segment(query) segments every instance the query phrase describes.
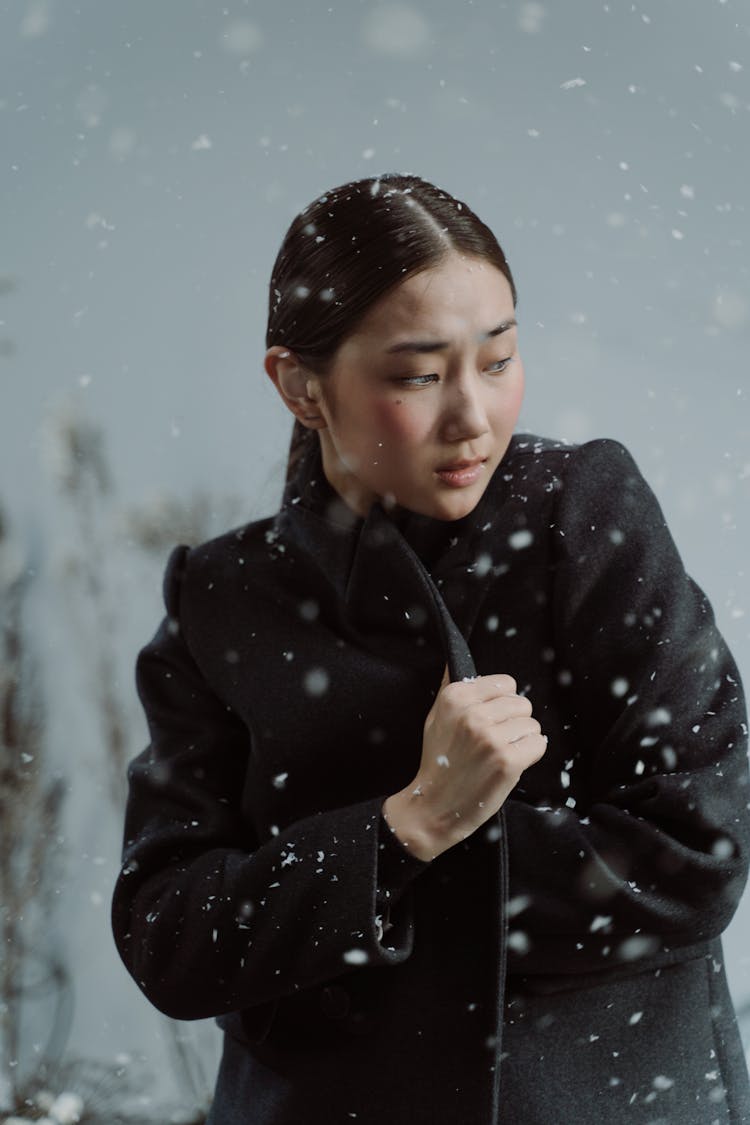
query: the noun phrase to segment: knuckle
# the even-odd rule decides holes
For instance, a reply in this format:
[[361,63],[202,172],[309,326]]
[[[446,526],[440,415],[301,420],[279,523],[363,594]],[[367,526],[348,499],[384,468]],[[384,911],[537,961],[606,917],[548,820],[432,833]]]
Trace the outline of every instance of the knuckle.
[[493,764],[499,775],[503,777],[507,776],[509,772],[516,768],[516,764],[514,761],[509,747],[504,744],[493,748]]
[[534,736],[530,743],[529,749],[532,763],[540,760],[546,751],[547,747],[547,739],[541,733]]
[[457,726],[462,734],[467,735],[473,742],[482,737],[484,730],[483,725],[474,711],[470,708],[461,712],[457,717]]
[[445,704],[451,705],[455,704],[459,698],[461,685],[456,682],[449,682],[440,690],[440,695]]

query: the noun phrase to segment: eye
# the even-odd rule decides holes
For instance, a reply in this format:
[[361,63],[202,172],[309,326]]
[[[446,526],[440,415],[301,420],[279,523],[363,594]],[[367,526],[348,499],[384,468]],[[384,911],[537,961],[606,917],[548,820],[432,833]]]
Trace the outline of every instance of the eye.
[[496,373],[501,373],[505,371],[508,365],[513,361],[513,357],[511,356],[504,359],[494,362],[496,363],[491,364],[489,370]]
[[397,383],[408,386],[424,386],[429,385],[429,381],[435,380],[439,377],[436,374],[432,373],[431,374],[417,375],[405,377],[399,377],[395,379]]

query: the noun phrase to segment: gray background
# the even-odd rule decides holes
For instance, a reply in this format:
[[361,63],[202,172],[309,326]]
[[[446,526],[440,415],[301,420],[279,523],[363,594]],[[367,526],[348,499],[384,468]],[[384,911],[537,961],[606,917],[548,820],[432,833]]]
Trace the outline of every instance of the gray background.
[[[49,755],[69,779],[64,854],[54,931],[76,970],[76,1008],[70,1048],[92,1057],[156,1050],[160,1024],[117,962],[109,937],[108,905],[122,827],[103,799],[104,776],[84,649],[67,612],[64,560],[76,551],[74,523],[55,483],[56,427],[72,416],[102,428],[115,488],[99,519],[115,601],[119,688],[132,710],[133,754],[146,738],[131,688],[133,656],[160,618],[159,584],[164,557],[144,560],[121,533],[124,510],[203,492],[234,500],[238,520],[270,512],[278,501],[290,424],[262,368],[268,276],[281,239],[294,214],[329,186],[384,171],[415,171],[467,201],[498,234],[518,281],[520,332],[528,387],[522,427],[572,440],[608,435],[626,442],[657,493],[688,569],[707,592],[747,681],[750,674],[748,575],[750,466],[747,353],[750,319],[747,216],[750,6],[737,0],[533,3],[455,0],[394,4],[336,0],[157,0],[21,0],[0,5],[0,273],[15,285],[0,296],[0,497],[13,518],[14,534],[37,576],[30,617],[49,701]],[[739,1002],[750,997],[747,897],[725,939],[733,992]]]

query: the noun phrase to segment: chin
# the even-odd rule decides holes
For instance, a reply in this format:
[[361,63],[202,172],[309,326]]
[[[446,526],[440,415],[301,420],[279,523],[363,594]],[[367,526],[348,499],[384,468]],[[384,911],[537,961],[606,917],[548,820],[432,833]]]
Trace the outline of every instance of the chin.
[[428,508],[420,509],[424,514],[432,518],[446,522],[452,522],[460,519],[468,515],[475,509],[481,498],[482,492],[478,495],[471,495],[456,496],[435,502]]
[[456,509],[444,515],[436,515],[435,518],[440,519],[446,522],[452,522],[463,518],[471,513],[476,507],[478,503],[478,499],[473,502],[462,505],[460,509]]

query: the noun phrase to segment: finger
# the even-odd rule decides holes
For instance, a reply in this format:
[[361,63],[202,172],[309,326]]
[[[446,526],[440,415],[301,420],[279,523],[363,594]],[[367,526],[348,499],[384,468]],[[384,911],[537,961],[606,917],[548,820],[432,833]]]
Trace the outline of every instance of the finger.
[[548,737],[541,733],[537,734],[531,734],[523,737],[513,744],[518,753],[522,755],[524,760],[523,769],[527,769],[541,759],[547,750],[548,742]]
[[484,701],[475,703],[472,710],[476,710],[477,716],[483,721],[494,723],[500,723],[515,717],[529,717],[532,713],[532,705],[528,697],[516,695],[500,695]]
[[516,696],[517,686],[512,676],[503,674],[492,674],[478,677],[474,680],[457,683],[450,685],[458,700],[466,706],[476,703],[480,703],[503,696]]
[[502,734],[503,741],[509,744],[513,744],[530,735],[540,735],[541,727],[538,721],[530,716],[508,718],[496,727]]

